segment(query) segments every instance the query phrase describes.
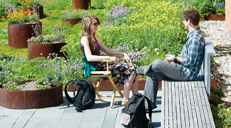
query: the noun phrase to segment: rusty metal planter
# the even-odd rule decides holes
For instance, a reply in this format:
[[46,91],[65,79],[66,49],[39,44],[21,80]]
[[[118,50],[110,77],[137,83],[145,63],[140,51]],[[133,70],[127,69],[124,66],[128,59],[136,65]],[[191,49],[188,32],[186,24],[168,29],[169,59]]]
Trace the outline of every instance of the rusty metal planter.
[[207,20],[225,20],[225,15],[220,15],[212,14],[208,16],[204,16],[204,19]]
[[49,54],[50,53],[54,53],[58,54],[59,57],[63,57],[64,55],[61,51],[60,53],[61,48],[65,45],[67,44],[64,42],[60,43],[56,43],[48,44],[30,43],[28,43],[28,60],[30,60],[34,58],[41,57],[40,54],[41,53],[43,53],[43,57],[47,57]]
[[13,47],[17,49],[20,48],[27,48],[27,42],[28,38],[31,38],[32,37],[32,33],[34,33],[33,30],[32,25],[36,25],[34,24],[8,24],[8,42],[10,47]]
[[83,9],[87,10],[89,5],[90,5],[91,1],[89,0],[72,0],[72,7],[73,11],[75,9]]
[[66,18],[62,18],[62,22],[63,24],[67,22],[68,22],[72,25],[75,25],[76,24],[82,20],[82,18],[72,19]]
[[58,86],[50,89],[36,90],[24,90],[20,91],[16,90],[8,90],[0,88],[0,106],[12,109],[24,109],[41,108],[54,106],[59,105],[63,103],[63,98],[62,85],[60,85]]
[[[41,7],[39,7],[37,11],[39,16],[39,20],[40,19],[44,18],[43,7],[42,5]],[[28,15],[28,10],[31,12],[33,11],[33,7],[23,7],[23,11],[24,15]],[[32,14],[34,13],[30,13]],[[36,6],[36,8],[37,8],[37,7]]]

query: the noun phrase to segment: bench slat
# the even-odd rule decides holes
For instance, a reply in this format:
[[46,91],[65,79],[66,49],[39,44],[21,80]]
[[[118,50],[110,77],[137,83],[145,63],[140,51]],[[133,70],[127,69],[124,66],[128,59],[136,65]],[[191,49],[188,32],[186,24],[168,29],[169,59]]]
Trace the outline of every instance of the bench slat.
[[162,128],[190,128],[194,127],[199,128],[203,128],[208,127],[215,128],[215,126],[209,104],[207,95],[203,81],[199,80],[201,81],[162,81],[162,89],[163,93],[162,98],[162,120],[161,124]]
[[177,95],[176,91],[177,93],[176,86],[176,82],[172,82],[172,86],[173,86],[172,90],[173,102],[173,128],[176,128],[177,126],[177,113],[176,115],[177,111],[176,103],[177,105],[176,100],[176,93]]
[[183,98],[184,108],[183,106],[184,111],[184,115],[186,128],[189,128],[189,120],[190,122],[189,117],[188,104],[187,99],[186,88],[188,88],[188,87],[185,82],[182,82],[182,88]]

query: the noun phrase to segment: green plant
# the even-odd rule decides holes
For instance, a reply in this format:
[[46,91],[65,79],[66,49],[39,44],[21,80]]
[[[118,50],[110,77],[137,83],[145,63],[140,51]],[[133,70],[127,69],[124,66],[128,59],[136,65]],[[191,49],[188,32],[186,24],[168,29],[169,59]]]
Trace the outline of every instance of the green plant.
[[41,7],[42,5],[39,0],[18,0],[19,3],[24,7]]
[[50,30],[53,32],[52,34],[47,36],[42,36],[44,35],[40,34],[41,32],[41,28],[39,23],[35,25],[34,30],[33,28],[36,37],[32,37],[27,40],[27,42],[32,43],[44,43],[48,44],[58,42],[64,42],[65,32],[67,30],[61,27],[57,27],[56,25],[53,29]]
[[36,84],[41,85],[42,85],[57,86],[61,84],[62,78],[62,76],[60,72],[57,71],[53,72],[47,72],[45,73],[45,77],[37,80],[36,83]]
[[224,103],[222,99],[224,96],[225,98],[224,92],[212,86],[211,87],[211,92],[209,101],[211,109],[213,116],[213,117],[216,127],[221,128],[223,127],[223,121],[221,117],[219,115],[218,117],[219,110],[218,105]]
[[222,119],[223,127],[221,128],[224,128],[231,127],[231,112],[230,108],[225,109],[227,108],[225,108],[225,103],[221,103],[223,104],[219,104],[218,107],[219,111],[218,112],[218,116]]
[[39,17],[35,11],[28,11],[28,13],[26,14],[21,10],[14,8],[16,7],[11,5],[7,3],[6,2],[7,11],[4,12],[7,14],[8,21],[7,19],[8,24],[23,24],[28,23],[26,24],[38,23],[39,19]]
[[79,9],[75,10],[71,10],[73,11],[66,10],[62,12],[63,14],[63,18],[68,18],[72,19],[83,18],[85,16],[89,15],[89,12],[85,10]]
[[9,90],[18,90],[16,84],[14,82],[10,81],[8,82],[6,83],[8,84],[3,85],[3,88]]
[[21,84],[25,82],[27,80],[22,76],[16,76],[13,78],[13,82],[15,82],[17,84]]
[[224,1],[220,2],[214,2],[215,13],[219,15],[225,14],[225,6]]

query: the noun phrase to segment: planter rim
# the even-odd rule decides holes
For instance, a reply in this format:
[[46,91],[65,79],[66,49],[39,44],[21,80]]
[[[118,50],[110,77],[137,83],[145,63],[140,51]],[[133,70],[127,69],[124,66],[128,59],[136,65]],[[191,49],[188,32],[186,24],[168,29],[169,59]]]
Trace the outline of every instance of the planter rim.
[[[60,87],[58,86],[63,86],[63,84],[61,84],[52,88],[46,89],[34,90],[7,90],[9,91],[19,91],[24,92],[33,91],[31,92],[36,91],[50,90],[56,88]],[[6,90],[8,89],[1,88],[0,89],[5,90]]]
[[[33,43],[34,44],[54,44],[65,43],[66,44],[65,40],[64,42],[59,42],[47,43]],[[28,42],[26,42],[31,44],[33,44],[29,42]]]
[[81,18],[61,18],[64,19],[83,19]]

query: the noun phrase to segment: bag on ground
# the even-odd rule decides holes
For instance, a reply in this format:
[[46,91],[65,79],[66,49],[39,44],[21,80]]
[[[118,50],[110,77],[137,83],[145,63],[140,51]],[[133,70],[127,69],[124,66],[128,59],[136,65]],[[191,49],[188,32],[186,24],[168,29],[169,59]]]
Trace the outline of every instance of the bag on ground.
[[[65,94],[66,98],[69,102],[68,101],[68,106],[69,108],[69,103],[71,103],[75,106],[77,111],[80,112],[83,110],[91,108],[94,105],[95,101],[95,92],[90,82],[86,80],[72,80],[68,81],[68,82],[65,87]],[[73,96],[75,97],[71,98],[68,94],[67,91],[67,87],[72,84],[74,84],[73,87]],[[78,90],[76,95],[76,90],[75,90],[77,85],[79,85]]]
[[[137,93],[133,95],[125,106],[122,110],[122,115],[121,124],[126,127],[137,128],[147,128],[149,123],[153,122],[151,121],[152,114],[151,103],[149,99],[145,96],[139,93]],[[148,104],[148,108],[149,118],[150,120],[148,120],[146,116],[145,103],[145,99],[147,100]]]

